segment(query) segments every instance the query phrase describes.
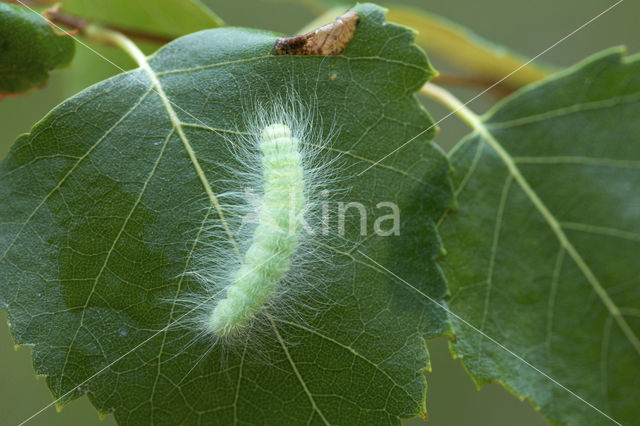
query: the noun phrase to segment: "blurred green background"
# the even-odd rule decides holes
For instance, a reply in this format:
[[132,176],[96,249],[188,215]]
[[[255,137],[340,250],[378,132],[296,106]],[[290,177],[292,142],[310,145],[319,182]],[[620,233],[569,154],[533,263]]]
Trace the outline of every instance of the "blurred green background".
[[[415,6],[440,15],[467,27],[487,39],[501,43],[527,56],[534,56],[615,2],[611,0],[541,0],[533,1],[483,0],[405,0],[402,4]],[[441,339],[429,343],[432,359],[433,372],[427,374],[428,384],[427,406],[430,419],[427,424],[435,426],[456,426],[460,425],[493,426],[512,425],[533,426],[546,424],[543,418],[525,402],[521,402],[498,385],[489,385],[478,391],[458,361],[450,358],[446,342]],[[54,106],[88,85],[114,74],[118,70],[79,44],[74,69],[55,72],[46,88],[23,97],[0,100],[0,159],[4,157],[17,136],[27,131]],[[52,401],[44,380],[36,380],[31,363],[29,348],[15,350],[6,323],[6,316],[3,310],[0,315],[0,425],[16,425]],[[638,24],[640,2],[626,1],[543,56],[541,61],[558,66],[568,66],[593,53],[614,45],[626,45],[631,54],[640,51]],[[282,1],[216,0],[202,0],[229,25],[262,28],[289,34],[295,33],[315,17],[317,12],[302,2],[296,4]],[[115,425],[111,415],[101,421],[86,397],[67,405],[59,415],[52,407],[30,421],[29,425]],[[468,130],[452,116],[440,124],[441,130],[436,141],[448,150]],[[483,112],[495,99],[485,96],[469,105],[477,112]],[[449,112],[427,101],[426,106],[437,121]],[[468,90],[453,90],[463,101],[471,98],[476,92]],[[123,55],[115,55],[115,61],[125,68],[133,66]],[[432,59],[437,69],[446,70],[437,57]],[[412,425],[425,424],[421,419],[406,422]],[[113,50],[105,47],[102,51],[112,56]]]

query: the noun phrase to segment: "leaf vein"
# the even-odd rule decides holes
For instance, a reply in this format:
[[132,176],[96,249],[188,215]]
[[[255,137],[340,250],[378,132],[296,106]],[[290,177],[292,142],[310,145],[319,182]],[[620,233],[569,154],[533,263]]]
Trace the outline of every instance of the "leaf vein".
[[485,128],[491,130],[506,129],[528,124],[538,123],[550,119],[561,118],[568,115],[586,111],[607,109],[616,107],[623,104],[636,102],[640,100],[640,93],[632,93],[632,94],[614,97],[602,100],[583,103],[577,103],[568,107],[560,108],[542,113],[528,116],[524,116],[517,119],[501,122],[484,122]]
[[79,324],[69,345],[61,371],[60,375],[61,379],[59,387],[61,387],[67,365],[68,365],[70,355],[76,339],[78,336],[80,329],[84,327],[84,321],[88,306],[96,290],[98,282],[103,273],[107,268],[111,255],[114,251],[116,246],[124,232],[133,214],[140,203],[142,198],[145,193],[149,183],[154,175],[160,162],[163,157],[166,148],[173,133],[172,130],[167,136],[150,172],[142,186],[140,192],[117,234],[110,248],[107,252],[102,265],[96,277],[93,281],[92,287],[82,308]]
[[578,231],[601,235],[617,238],[628,240],[634,242],[640,242],[640,234],[608,227],[604,227],[587,224],[571,222],[561,222],[560,225],[565,229]]
[[406,389],[403,389],[401,385],[394,381],[392,377],[379,366],[379,365],[368,359],[351,347],[340,342],[314,329],[304,326],[304,325],[295,323],[280,319],[276,319],[274,320],[291,326],[296,327],[313,334],[338,346],[352,353],[356,357],[361,359],[372,366],[381,373],[395,386],[400,389],[411,399],[413,399]]
[[122,123],[132,113],[138,108],[151,91],[151,89],[141,96],[136,103],[99,138],[94,145],[92,145],[86,153],[80,157],[77,161],[54,187],[42,200],[34,209],[24,222],[8,246],[0,257],[0,260],[4,260],[6,256],[28,224],[39,210],[49,199],[55,192],[59,190],[66,181],[87,157]]
[[283,351],[289,362],[291,367],[299,382],[303,390],[306,394],[311,404],[314,411],[316,411],[322,420],[326,425],[331,425],[317,405],[314,399],[312,394],[308,388],[297,367],[285,343],[282,338],[274,321],[272,317],[268,315],[268,319],[271,324],[278,341],[282,347]]
[[579,156],[560,156],[538,157],[534,156],[530,157],[513,157],[514,162],[518,164],[538,164],[542,165],[557,164],[572,164],[590,166],[598,166],[616,168],[640,168],[640,161],[634,161],[603,158],[599,158]]
[[513,178],[509,173],[503,185],[495,223],[489,262],[487,276],[485,298],[483,311],[483,315],[480,328],[483,331],[485,327],[488,314],[491,293],[493,285],[493,279],[496,256],[499,242],[499,237],[502,226],[506,203]]

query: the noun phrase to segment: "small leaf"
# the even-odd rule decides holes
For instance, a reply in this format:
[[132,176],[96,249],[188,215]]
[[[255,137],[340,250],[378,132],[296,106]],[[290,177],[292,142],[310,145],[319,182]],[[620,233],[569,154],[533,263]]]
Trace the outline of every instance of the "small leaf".
[[44,85],[48,81],[50,71],[56,69],[68,66],[73,58],[75,50],[75,44],[72,38],[66,35],[56,33],[43,18],[33,11],[18,5],[0,3],[0,97],[13,94],[20,94]]
[[440,227],[448,252],[444,265],[451,289],[450,309],[541,371],[535,370],[457,320],[455,324],[458,340],[451,346],[478,383],[498,382],[537,407],[554,423],[600,425],[612,424],[607,416],[622,424],[635,424],[640,414],[640,262],[640,120],[640,58],[623,58],[621,50],[609,50],[539,84],[525,89],[495,107],[451,155],[460,210],[446,219]]
[[[12,332],[17,343],[33,345],[34,364],[61,404],[86,393],[101,412],[112,412],[122,424],[221,424],[244,423],[279,424],[398,424],[401,417],[424,415],[428,355],[423,338],[451,333],[444,311],[422,300],[359,253],[388,265],[422,291],[441,301],[446,283],[433,259],[442,251],[433,221],[452,203],[448,162],[440,150],[428,141],[434,132],[426,132],[405,148],[361,176],[357,174],[433,123],[413,95],[434,72],[406,28],[385,22],[382,9],[366,4],[355,7],[361,23],[343,54],[330,57],[275,55],[276,34],[229,27],[201,32],[177,39],[157,52],[145,66],[98,84],[64,102],[16,142],[0,170],[0,303],[7,304]],[[341,153],[344,166],[335,171],[341,188],[348,190],[349,200],[363,203],[374,216],[377,201],[394,201],[401,210],[401,235],[385,237],[373,234],[331,255],[320,274],[332,303],[305,299],[309,309],[298,312],[307,322],[274,322],[255,345],[253,341],[229,351],[205,339],[188,346],[196,331],[181,326],[162,329],[185,313],[186,308],[167,302],[202,289],[189,274],[191,253],[201,249],[199,234],[212,203],[205,186],[220,194],[228,190],[224,166],[237,162],[222,135],[233,138],[249,103],[292,91],[318,108],[326,134],[332,127],[340,132],[326,155]]]
[[131,30],[170,37],[174,38],[204,29],[214,28],[224,25],[223,21],[208,8],[198,0],[155,0],[151,3],[147,0],[60,0],[60,5],[63,12],[89,19],[103,24],[116,26]]

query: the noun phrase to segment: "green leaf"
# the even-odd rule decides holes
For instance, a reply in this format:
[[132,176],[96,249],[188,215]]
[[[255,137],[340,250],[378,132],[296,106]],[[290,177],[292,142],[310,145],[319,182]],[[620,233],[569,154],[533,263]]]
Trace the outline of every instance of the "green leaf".
[[625,59],[620,48],[602,53],[538,85],[526,89],[498,105],[481,120],[470,119],[476,129],[451,155],[460,210],[445,220],[440,229],[449,254],[443,264],[451,287],[450,309],[563,386],[558,385],[461,322],[454,323],[458,338],[452,349],[480,385],[497,381],[521,397],[527,398],[554,423],[587,424],[612,424],[608,416],[623,424],[634,424],[640,414],[640,340],[640,267],[637,256],[640,251],[640,123],[637,118],[640,105],[640,61],[638,57]]
[[[413,95],[433,73],[423,52],[413,44],[413,33],[405,28],[384,22],[384,12],[374,5],[358,5],[359,28],[342,56],[274,56],[275,34],[236,28],[216,29],[186,36],[163,47],[144,67],[99,83],[60,105],[17,142],[0,168],[0,303],[6,304],[15,342],[33,345],[34,364],[61,404],[86,393],[101,412],[114,412],[118,422],[126,424],[299,423],[398,424],[398,418],[424,414],[428,356],[423,338],[451,333],[446,315],[389,276],[360,253],[392,268],[420,290],[440,301],[446,291],[444,280],[433,260],[442,250],[433,221],[452,203],[448,162],[440,150],[429,142],[433,132],[424,133],[404,149],[358,177],[358,173],[433,123]],[[183,271],[190,270],[190,257],[203,249],[200,234],[206,214],[217,214],[204,186],[220,194],[229,189],[224,166],[237,162],[222,136],[233,137],[249,104],[293,89],[303,101],[315,103],[326,133],[332,127],[339,132],[327,157],[343,151],[336,177],[352,201],[363,202],[372,218],[380,214],[375,205],[381,201],[395,201],[401,209],[401,236],[384,237],[372,234],[331,253],[319,273],[331,302],[310,298],[298,313],[304,322],[276,320],[255,342],[229,350],[205,339],[188,346],[197,330],[176,327],[157,333],[188,310],[169,301],[203,289]],[[358,223],[348,222],[351,232],[359,228]]]
[[155,0],[151,2],[144,0],[60,0],[62,11],[101,23],[120,27],[132,30],[170,37],[177,37],[201,30],[223,26],[224,22],[208,8],[198,0]]
[[49,71],[68,66],[74,56],[75,44],[70,36],[57,34],[42,17],[30,10],[21,6],[4,3],[0,3],[0,99],[5,95],[22,93],[44,85],[49,77]]

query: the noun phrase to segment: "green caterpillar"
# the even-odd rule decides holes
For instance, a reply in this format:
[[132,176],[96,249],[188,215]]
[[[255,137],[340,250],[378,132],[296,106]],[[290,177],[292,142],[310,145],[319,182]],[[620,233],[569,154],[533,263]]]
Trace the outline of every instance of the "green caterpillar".
[[272,124],[263,129],[260,146],[263,169],[264,195],[263,204],[258,217],[258,224],[253,234],[251,244],[246,251],[240,266],[232,276],[232,281],[226,289],[225,298],[217,302],[209,316],[207,326],[210,331],[220,337],[227,337],[244,328],[266,305],[276,292],[278,284],[291,267],[291,259],[299,244],[299,233],[301,225],[297,218],[304,210],[306,202],[305,193],[304,172],[299,140],[293,136],[290,128],[284,124]]

